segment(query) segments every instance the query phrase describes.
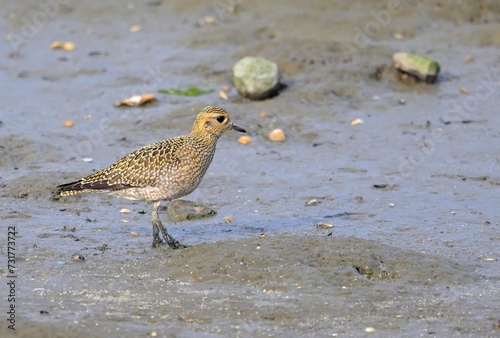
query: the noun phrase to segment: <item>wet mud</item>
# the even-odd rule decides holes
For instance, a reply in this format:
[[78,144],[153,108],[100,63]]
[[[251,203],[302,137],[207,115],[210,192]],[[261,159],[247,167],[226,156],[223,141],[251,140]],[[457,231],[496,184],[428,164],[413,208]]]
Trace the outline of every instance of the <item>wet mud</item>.
[[[429,2],[387,1],[242,2],[238,1],[54,2],[50,11],[43,1],[12,2],[2,7],[4,39],[0,62],[0,101],[0,177],[2,280],[0,306],[0,336],[34,337],[172,337],[351,336],[396,337],[435,336],[492,337],[498,335],[500,290],[499,241],[500,136],[498,50],[500,46],[500,6],[494,2],[478,1],[457,6],[454,1]],[[202,219],[170,222],[164,207],[160,216],[174,238],[191,247],[180,250],[151,247],[150,205],[99,195],[58,197],[54,186],[77,179],[104,167],[141,146],[188,132],[196,113],[206,105],[220,105],[229,112],[234,123],[246,129],[253,142],[239,145],[236,132],[222,135],[213,162],[199,188],[185,199],[206,205],[217,213]],[[240,97],[233,88],[226,101],[217,92],[231,82],[231,66],[245,55],[260,55],[279,64],[284,89],[272,99],[254,102]],[[393,53],[400,51],[426,55],[440,62],[442,72],[433,86],[402,79],[390,66]],[[16,331],[8,329],[8,229],[16,227]],[[124,98],[147,92],[155,93],[159,101],[135,108],[117,108],[112,105]],[[191,86],[215,90],[209,95],[186,97],[157,94],[157,89]],[[77,48],[70,52],[49,48],[53,41],[72,41]],[[269,142],[268,133],[277,127],[286,131],[286,142]],[[65,119],[74,121],[74,127],[63,127]]]

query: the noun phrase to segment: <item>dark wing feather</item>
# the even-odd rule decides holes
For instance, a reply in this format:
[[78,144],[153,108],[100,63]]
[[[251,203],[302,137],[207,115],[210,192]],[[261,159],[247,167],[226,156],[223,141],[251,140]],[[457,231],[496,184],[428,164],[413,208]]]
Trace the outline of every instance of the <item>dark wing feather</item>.
[[88,189],[91,190],[116,190],[123,189],[131,187],[130,185],[118,184],[112,184],[110,185],[108,181],[84,182],[81,180],[73,182],[57,186],[58,191],[61,192],[79,191]]

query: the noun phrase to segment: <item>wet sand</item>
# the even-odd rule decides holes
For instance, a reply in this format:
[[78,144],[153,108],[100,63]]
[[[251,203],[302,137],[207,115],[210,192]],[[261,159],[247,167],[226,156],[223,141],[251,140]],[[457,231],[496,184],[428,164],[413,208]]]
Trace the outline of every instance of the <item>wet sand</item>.
[[[435,3],[355,1],[259,2],[218,1],[202,3],[182,1],[53,3],[53,7],[44,9],[39,1],[24,1],[3,6],[1,26],[6,35],[1,56],[0,170],[3,273],[0,326],[1,336],[14,336],[8,322],[8,228],[16,226],[16,336],[63,337],[155,336],[159,337],[364,336],[464,336],[498,336],[500,277],[499,257],[500,118],[496,111],[500,95],[498,64],[500,5],[485,0],[457,7],[454,1]],[[218,212],[214,217],[166,225],[173,237],[192,246],[184,250],[151,249],[150,205],[97,195],[57,198],[54,187],[102,168],[143,145],[188,132],[196,113],[207,104],[224,106],[236,124],[246,129],[253,141],[247,145],[237,144],[237,132],[222,135],[213,163],[198,190],[185,198],[208,205]],[[227,101],[218,96],[219,89],[231,84],[230,68],[245,55],[260,55],[278,63],[286,88],[275,98],[257,102],[240,98],[233,88]],[[442,72],[435,86],[402,81],[391,68],[391,55],[400,50],[429,56],[441,63]],[[191,86],[214,89],[214,93],[197,97],[157,95],[158,102],[139,108],[115,108],[113,104],[130,95]],[[284,128],[288,141],[278,144],[267,141],[267,133],[274,128]],[[49,49],[53,41],[73,41],[77,48],[71,52]],[[216,25],[198,24],[205,16],[214,16]],[[74,120],[73,128],[62,127],[64,120]],[[75,253],[85,257],[85,261],[71,260]],[[363,124],[350,125],[355,117],[363,120]],[[134,24],[142,27],[137,33],[129,31]],[[330,223],[330,228],[317,227],[317,223]],[[130,214],[119,213],[123,207],[131,210]],[[166,222],[166,209],[160,216]]]

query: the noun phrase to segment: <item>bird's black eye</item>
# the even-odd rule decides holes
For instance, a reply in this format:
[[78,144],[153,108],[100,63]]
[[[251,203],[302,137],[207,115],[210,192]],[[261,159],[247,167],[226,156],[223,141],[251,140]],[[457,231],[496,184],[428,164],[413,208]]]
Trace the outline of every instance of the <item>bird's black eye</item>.
[[223,123],[225,119],[225,117],[221,115],[222,116],[218,116],[216,119],[219,123]]

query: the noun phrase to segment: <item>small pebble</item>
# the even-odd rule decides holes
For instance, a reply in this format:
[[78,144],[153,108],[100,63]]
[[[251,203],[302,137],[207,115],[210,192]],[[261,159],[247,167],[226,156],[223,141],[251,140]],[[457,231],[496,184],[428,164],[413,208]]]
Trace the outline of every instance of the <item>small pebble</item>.
[[265,111],[261,111],[259,114],[260,117],[266,117],[270,114],[269,113]]
[[365,332],[370,333],[372,333],[376,331],[375,328],[371,327],[366,327],[365,330]]
[[362,203],[364,202],[364,198],[361,196],[356,196],[354,199],[355,202]]
[[64,122],[64,126],[67,127],[72,127],[74,126],[74,122],[71,120],[67,120]]
[[403,98],[402,97],[399,101],[400,106],[401,105],[405,105],[406,103],[405,99]]
[[123,208],[119,211],[124,214],[128,214],[131,213],[131,210],[124,208]]
[[266,237],[266,234],[260,234],[259,237],[262,238]]
[[393,64],[395,68],[404,73],[412,76],[421,81],[431,84],[435,82],[437,78],[440,71],[440,67],[439,63],[427,57],[423,56],[406,53],[395,53],[393,56]]
[[255,57],[247,56],[238,61],[233,67],[232,72],[233,83],[239,94],[244,97],[254,100],[262,100],[268,98],[277,94],[280,87],[280,75],[277,64],[260,57]]
[[157,335],[156,331],[152,331],[154,332],[151,332],[151,336],[154,337],[158,336]]
[[248,136],[241,136],[238,138],[238,142],[241,144],[247,144],[251,142],[252,141],[250,137]]
[[84,157],[86,158],[82,158],[82,162],[87,163],[93,162],[93,159],[88,157]]
[[85,261],[85,257],[82,255],[78,253],[76,253],[72,255],[71,259],[74,261],[81,262]]
[[133,236],[137,237],[141,235],[137,232],[135,230],[134,232],[133,230],[130,234]]
[[233,221],[235,219],[231,216],[227,216],[223,218],[226,223],[229,223]]
[[333,226],[332,224],[328,223],[316,223],[316,227],[321,228],[332,228]]
[[286,140],[286,137],[284,131],[281,129],[275,129],[271,131],[268,136],[271,141],[276,142],[282,142]]

